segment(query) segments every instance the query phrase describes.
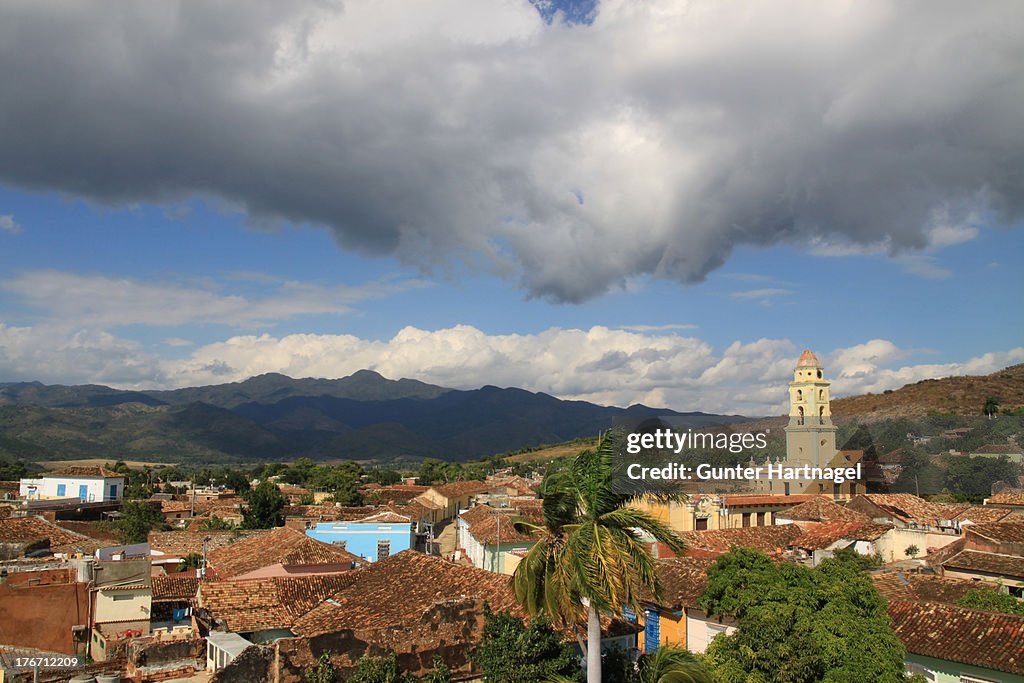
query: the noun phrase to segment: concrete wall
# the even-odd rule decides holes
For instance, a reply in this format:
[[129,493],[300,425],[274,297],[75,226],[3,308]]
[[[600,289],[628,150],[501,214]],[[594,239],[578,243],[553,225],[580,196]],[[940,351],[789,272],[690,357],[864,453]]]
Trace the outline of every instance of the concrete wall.
[[148,588],[125,590],[97,590],[95,596],[94,623],[127,621],[132,620],[149,619],[151,607],[152,589]]
[[[88,596],[85,584],[69,583],[39,586],[8,581],[0,585],[0,643],[68,654],[76,654],[76,648],[72,630],[72,626],[88,626]],[[23,572],[25,577],[44,572]]]
[[735,621],[727,617],[720,619],[709,619],[702,610],[694,608],[686,610],[686,625],[687,649],[695,653],[704,653],[715,636],[721,633],[731,634],[737,630]]
[[905,550],[912,545],[917,545],[918,553],[913,557],[924,558],[928,548],[942,548],[958,540],[959,535],[932,532],[919,529],[901,528],[894,528],[885,534],[874,543],[876,551],[881,554],[885,562],[898,561],[908,559]]

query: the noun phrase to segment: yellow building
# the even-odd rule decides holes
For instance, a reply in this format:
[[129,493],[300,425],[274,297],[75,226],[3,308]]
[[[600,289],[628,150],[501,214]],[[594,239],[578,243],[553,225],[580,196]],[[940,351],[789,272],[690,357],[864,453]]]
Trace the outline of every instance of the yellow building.
[[644,499],[633,503],[634,507],[644,510],[677,532],[729,529],[774,525],[777,513],[814,498],[814,494],[771,495],[752,493],[733,494],[693,494],[683,501],[675,502],[665,502],[652,499]]

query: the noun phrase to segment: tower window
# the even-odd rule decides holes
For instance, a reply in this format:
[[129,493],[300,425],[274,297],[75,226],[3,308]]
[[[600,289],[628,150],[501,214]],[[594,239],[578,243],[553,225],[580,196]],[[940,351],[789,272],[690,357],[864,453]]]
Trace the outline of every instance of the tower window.
[[797,388],[796,397],[798,401],[802,401],[803,399],[802,390],[798,389]]
[[800,425],[804,424],[804,409],[802,406],[798,407],[798,424]]
[[817,378],[820,379],[822,378],[822,372],[823,371],[819,370],[817,372]]
[[819,400],[825,401],[825,393],[823,389],[819,390]]

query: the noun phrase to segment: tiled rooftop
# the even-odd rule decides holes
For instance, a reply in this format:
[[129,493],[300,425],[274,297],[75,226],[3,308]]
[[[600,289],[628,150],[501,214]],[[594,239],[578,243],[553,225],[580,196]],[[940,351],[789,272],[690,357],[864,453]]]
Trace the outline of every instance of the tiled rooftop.
[[509,577],[412,551],[407,550],[345,575],[351,582],[296,622],[292,630],[301,635],[312,635],[346,629],[399,627],[416,623],[423,614],[440,602],[458,599],[486,600],[495,611],[509,610],[516,614],[523,615],[509,584]]
[[236,576],[277,564],[296,566],[335,564],[358,562],[360,558],[337,546],[312,539],[301,531],[287,527],[281,527],[264,534],[246,539],[208,553],[208,566],[221,578]]
[[977,454],[1024,454],[1024,449],[1015,444],[1004,443],[1006,444],[986,444],[973,452]]
[[70,466],[55,470],[43,473],[41,477],[83,477],[124,478],[123,474],[109,470],[101,466],[92,466],[80,465],[78,466]]
[[985,505],[999,505],[1024,506],[1024,489],[1006,489],[988,498]]
[[104,544],[92,538],[61,527],[37,516],[15,517],[0,519],[0,542],[25,543],[48,538],[50,549],[56,552],[64,552],[76,550],[81,550],[85,552],[92,552]]
[[491,486],[479,480],[469,480],[454,482],[443,485],[436,485],[433,488],[442,495],[448,498],[457,497],[485,492],[491,488]]
[[[1004,521],[992,523],[978,523],[967,527],[970,533],[999,543],[1024,543],[1024,522],[1020,521]],[[1018,516],[1012,519],[1020,519]]]
[[657,601],[649,591],[642,591],[641,596],[644,601],[654,603],[675,610],[685,607],[696,607],[698,599],[707,587],[708,579],[707,571],[715,560],[705,558],[682,557],[670,559],[656,560],[657,571],[662,583],[662,599]]
[[858,498],[866,499],[892,516],[907,522],[916,522],[930,525],[940,520],[950,520],[972,507],[968,504],[947,504],[933,503],[908,493],[896,493],[894,494],[861,494]]
[[183,557],[191,553],[202,554],[204,538],[209,538],[208,553],[215,550],[247,538],[268,534],[266,530],[250,530],[248,531],[186,531],[150,532],[148,539],[152,550],[157,551],[172,557]]
[[[1010,517],[1015,514],[1014,511],[1003,508],[973,506],[956,516],[953,520],[960,523],[970,522],[975,525],[998,522]],[[1024,519],[1024,517],[1017,517],[1017,519]]]
[[888,610],[896,634],[910,653],[1024,675],[1024,616],[1015,616],[934,603],[896,601],[890,603]]
[[824,549],[841,540],[852,540],[875,541],[892,528],[892,525],[860,521],[850,522],[824,522],[817,524],[805,526],[802,533],[789,544],[806,550],[815,550]]
[[795,506],[779,514],[792,520],[821,522],[830,521],[857,522],[866,522],[870,521],[868,516],[860,512],[849,509],[823,496],[816,496],[811,500]]
[[225,622],[229,631],[240,633],[277,628],[290,628],[298,618],[351,582],[353,573],[341,574],[281,577],[203,582],[199,589],[199,605],[217,620]]
[[954,605],[968,592],[974,590],[998,590],[996,585],[969,580],[910,572],[889,571],[873,573],[871,577],[879,593],[889,601],[903,601],[934,602]]
[[969,550],[965,550],[942,562],[942,566],[947,569],[980,572],[1024,579],[1024,557],[1019,556]]
[[729,507],[746,506],[775,505],[795,505],[810,501],[817,496],[810,494],[772,495],[730,494],[721,496]]
[[770,554],[780,553],[803,532],[796,524],[704,531],[691,531],[680,534],[688,548],[720,552],[727,552],[734,546],[758,549]]
[[193,571],[188,573],[174,574],[163,576],[156,576],[152,578],[152,598],[153,602],[170,601],[184,601],[194,599],[200,582]]

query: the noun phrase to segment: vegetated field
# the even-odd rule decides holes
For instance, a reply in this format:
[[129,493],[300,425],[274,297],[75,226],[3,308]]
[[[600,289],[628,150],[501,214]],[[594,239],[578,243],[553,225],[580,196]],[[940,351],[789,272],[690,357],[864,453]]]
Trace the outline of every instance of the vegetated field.
[[[40,461],[39,465],[49,470],[54,470],[72,466],[102,466],[106,464],[112,464],[118,461],[118,458],[95,458],[91,459],[59,460]],[[173,463],[129,460],[124,460],[125,464],[130,468],[135,469],[143,469],[146,467],[161,467],[173,465]]]
[[596,439],[590,439],[588,440],[579,440],[547,447],[536,450],[509,456],[504,459],[510,462],[526,462],[538,460],[543,460],[568,456],[576,456],[580,451],[596,446]]

